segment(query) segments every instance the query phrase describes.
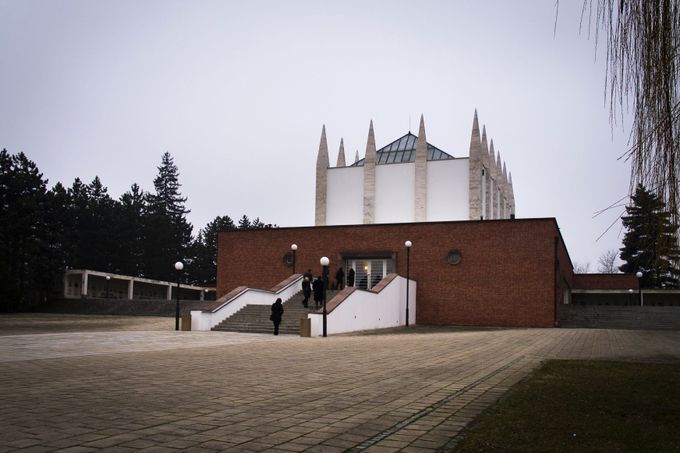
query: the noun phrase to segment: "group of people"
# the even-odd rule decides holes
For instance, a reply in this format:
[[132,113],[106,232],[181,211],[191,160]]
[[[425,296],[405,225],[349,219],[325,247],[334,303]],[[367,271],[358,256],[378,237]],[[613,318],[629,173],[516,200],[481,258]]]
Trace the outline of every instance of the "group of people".
[[[319,309],[323,302],[324,292],[324,277],[320,275],[315,280],[310,268],[303,274],[302,287],[304,299],[302,303],[305,308],[309,308],[309,300],[312,295],[315,304],[315,308]],[[278,335],[280,325],[284,311],[281,298],[277,298],[271,307],[271,314],[270,319],[274,325],[274,335]],[[337,290],[344,289],[345,285],[345,274],[343,268],[339,267],[335,275],[335,281],[332,288]],[[350,268],[347,276],[347,286],[354,286],[355,272],[353,268]]]

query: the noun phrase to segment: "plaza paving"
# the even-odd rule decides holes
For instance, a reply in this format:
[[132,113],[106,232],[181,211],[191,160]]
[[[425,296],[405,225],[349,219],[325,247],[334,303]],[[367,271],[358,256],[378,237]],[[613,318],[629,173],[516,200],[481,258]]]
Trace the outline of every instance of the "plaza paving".
[[59,315],[0,315],[0,451],[218,451],[327,452],[356,451],[445,451],[452,447],[464,426],[546,358],[577,358],[636,361],[680,362],[680,332],[573,329],[502,329],[410,328],[372,334],[332,336],[325,339],[218,332],[173,332],[174,320],[167,318],[78,317]]

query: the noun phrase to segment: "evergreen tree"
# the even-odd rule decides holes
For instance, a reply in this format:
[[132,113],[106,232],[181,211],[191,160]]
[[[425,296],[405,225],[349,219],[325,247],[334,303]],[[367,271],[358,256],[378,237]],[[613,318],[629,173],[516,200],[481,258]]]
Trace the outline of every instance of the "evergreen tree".
[[146,210],[145,194],[135,182],[129,190],[121,196],[119,202],[114,205],[115,215],[115,230],[117,246],[114,251],[112,261],[114,265],[112,271],[126,275],[137,276],[144,274],[144,233]]
[[237,228],[233,221],[228,215],[224,216],[218,216],[210,222],[200,231],[193,245],[192,262],[192,269],[191,276],[194,283],[200,285],[212,286],[216,284],[216,276],[218,237],[218,232]]
[[23,152],[13,156],[3,149],[0,153],[0,240],[0,307],[4,310],[11,310],[26,304],[32,304],[43,299],[49,291],[53,276],[49,274],[48,247],[49,240],[47,233],[49,227],[45,224],[46,186],[47,182],[39,171],[35,163],[29,160]]
[[144,257],[146,277],[173,281],[176,277],[173,265],[177,260],[186,261],[189,255],[192,236],[192,225],[186,220],[186,214],[190,212],[184,205],[187,199],[180,195],[179,172],[170,154],[167,152],[163,154],[161,164],[158,168],[158,175],[154,180],[155,194],[148,194],[146,198],[147,202],[147,212],[144,238],[145,244]]
[[241,229],[250,229],[251,227],[251,223],[248,217],[244,214],[241,218],[238,223],[238,228]]
[[641,283],[642,287],[665,287],[678,286],[678,277],[680,273],[677,267],[680,257],[677,241],[678,226],[672,223],[670,213],[666,211],[664,203],[659,196],[645,189],[642,185],[638,185],[632,199],[631,205],[626,208],[627,215],[622,217],[623,225],[626,229],[620,256],[624,263],[620,268],[621,272],[634,273],[641,271],[643,275]]

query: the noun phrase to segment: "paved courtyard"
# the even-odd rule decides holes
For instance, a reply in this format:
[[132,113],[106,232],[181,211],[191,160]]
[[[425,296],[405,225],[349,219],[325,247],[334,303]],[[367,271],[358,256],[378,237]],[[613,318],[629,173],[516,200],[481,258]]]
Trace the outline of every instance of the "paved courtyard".
[[212,451],[330,452],[353,451],[447,451],[465,425],[546,358],[577,358],[636,361],[680,362],[680,332],[570,329],[496,329],[410,328],[374,334],[333,336],[325,339],[218,332],[174,332],[171,318],[131,318],[55,315],[0,315],[0,451]]

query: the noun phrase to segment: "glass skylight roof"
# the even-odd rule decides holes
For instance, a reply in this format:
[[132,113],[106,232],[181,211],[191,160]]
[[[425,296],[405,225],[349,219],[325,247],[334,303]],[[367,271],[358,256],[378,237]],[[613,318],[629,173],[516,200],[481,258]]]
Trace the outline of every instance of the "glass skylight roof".
[[[402,137],[380,149],[376,153],[377,164],[386,164],[410,162],[415,162],[416,146],[417,137],[409,132]],[[455,159],[454,157],[432,145],[427,142],[427,160],[430,161]],[[361,159],[350,166],[364,166],[364,159]]]

